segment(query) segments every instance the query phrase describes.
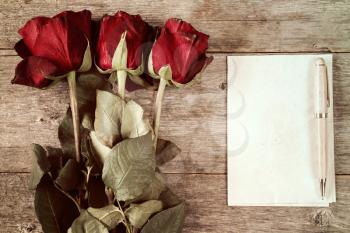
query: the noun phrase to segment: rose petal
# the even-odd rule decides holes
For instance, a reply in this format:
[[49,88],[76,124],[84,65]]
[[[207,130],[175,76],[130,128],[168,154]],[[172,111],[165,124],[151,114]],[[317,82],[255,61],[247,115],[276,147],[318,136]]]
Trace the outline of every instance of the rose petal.
[[114,18],[111,16],[106,15],[102,19],[100,25],[99,35],[97,45],[97,64],[101,69],[106,70],[111,69],[112,67],[112,59],[116,48],[119,42],[121,34],[124,33],[120,29],[120,28],[109,26],[110,25],[114,25]]
[[193,63],[197,61],[201,55],[197,51],[194,45],[196,41],[190,38],[182,36],[178,34],[172,34],[165,29],[164,29],[154,45],[152,52],[153,65],[156,72],[165,65],[169,64],[172,70],[172,78],[178,82],[184,82],[188,79],[186,77]]
[[199,54],[204,54],[208,47],[208,42],[209,36],[203,33],[198,31],[190,24],[182,20],[173,18],[172,19],[168,19],[165,25],[165,28],[171,32],[173,34],[179,33],[182,36],[191,38],[191,39],[196,41],[196,43],[194,43],[195,48],[196,47]]
[[160,34],[153,46],[152,51],[152,59],[153,65],[155,72],[158,72],[160,68],[168,64],[172,63],[173,55],[173,48],[178,45],[176,45],[174,41],[173,36],[164,29],[163,28]]
[[53,17],[54,18],[59,18],[63,19],[68,22],[66,23],[75,27],[77,28],[75,29],[82,31],[87,37],[89,40],[91,37],[91,12],[88,10],[84,10],[82,11],[77,12],[71,11],[65,11],[60,13]]
[[204,56],[203,57],[193,63],[190,68],[188,72],[184,77],[185,77],[185,79],[179,80],[174,79],[174,81],[179,82],[177,83],[185,84],[189,82],[208,65],[212,62],[213,58],[212,56],[208,57]]
[[170,19],[168,19],[165,24],[165,28],[167,28],[170,32],[175,33],[179,32],[183,33],[187,33],[194,34],[201,38],[201,39],[205,39],[205,37],[208,41],[209,36],[197,30],[189,23],[180,19],[172,18]]
[[32,55],[30,51],[26,45],[25,44],[23,39],[19,41],[15,44],[14,48],[17,53],[20,57],[25,58]]
[[160,35],[154,45],[152,51],[152,60],[155,71],[158,72],[160,68],[166,65],[170,65],[172,72],[172,79],[176,82],[184,84],[189,82],[194,78],[196,74],[200,72],[206,62],[206,58],[205,53],[208,47],[208,37],[206,34],[199,32],[188,23],[178,19],[169,19],[166,23],[165,27],[162,30]]
[[36,17],[30,20],[18,31],[19,33],[22,37],[24,41],[24,42],[28,48],[28,49],[32,51],[34,47],[38,36],[42,28],[42,27],[51,19],[47,17],[43,17],[39,16],[41,17]]
[[132,69],[136,69],[142,63],[141,56],[147,46],[147,42],[151,44],[151,42],[154,36],[153,28],[143,21],[140,15],[130,15],[127,13],[122,11],[118,11],[114,16],[105,16],[101,21],[99,36],[97,44],[97,65],[104,70],[112,69],[112,61],[114,53],[119,43],[122,34],[127,30],[126,41],[128,52],[127,64],[127,68]]
[[44,58],[31,56],[26,58],[19,63],[16,68],[15,76],[11,83],[15,84],[19,84],[38,88],[42,88],[48,86],[52,81],[44,77],[53,74],[57,71],[57,67],[52,63]]
[[63,17],[55,17],[46,24],[42,29],[37,39],[37,41],[33,51],[34,55],[46,58],[55,63],[59,68],[63,72],[67,72],[73,70],[77,70],[80,66],[83,60],[84,55],[87,45],[87,40],[84,34],[80,31],[73,25],[69,24],[69,22]]
[[[100,27],[100,21],[92,20],[91,23],[91,37],[90,42],[91,40],[91,45],[96,45],[97,43]],[[96,46],[92,46],[93,54],[96,54]]]

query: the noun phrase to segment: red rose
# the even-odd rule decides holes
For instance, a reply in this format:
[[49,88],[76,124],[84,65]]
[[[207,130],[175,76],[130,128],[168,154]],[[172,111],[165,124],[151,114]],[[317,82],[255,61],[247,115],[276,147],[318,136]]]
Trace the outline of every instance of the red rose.
[[91,11],[84,10],[79,12],[67,11],[61,13],[51,18],[45,17],[36,17],[27,22],[18,32],[24,38],[15,45],[15,49],[19,55],[24,59],[17,65],[15,77],[12,81],[13,83],[31,86],[39,88],[47,87],[52,81],[44,77],[51,76],[63,75],[71,71],[86,71],[90,69],[91,65],[91,54],[88,45],[91,38]]
[[177,19],[168,19],[159,36],[156,40],[153,46],[149,64],[149,70],[153,75],[157,75],[162,67],[169,67],[171,71],[171,81],[176,85],[186,84],[193,80],[195,76],[199,73],[214,59],[206,56],[206,51],[208,47],[208,40],[209,36],[196,30],[192,25],[184,21]]
[[[101,21],[99,35],[97,42],[96,60],[97,66],[105,72],[110,73],[117,70],[125,70],[135,75],[141,75],[143,72],[143,58],[147,57],[146,48],[150,46],[154,38],[153,28],[144,21],[142,19],[140,15],[129,15],[127,12],[119,11],[113,16],[104,16]],[[120,53],[116,52],[118,46],[124,49]]]

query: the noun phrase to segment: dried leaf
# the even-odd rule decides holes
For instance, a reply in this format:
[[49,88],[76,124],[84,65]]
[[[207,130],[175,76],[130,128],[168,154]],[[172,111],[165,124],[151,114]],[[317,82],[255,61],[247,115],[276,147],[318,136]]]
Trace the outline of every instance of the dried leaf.
[[79,217],[74,221],[71,227],[68,231],[68,233],[108,233],[108,231],[116,227],[123,220],[123,216],[122,212],[118,208],[113,205],[109,205],[100,209],[94,208],[89,208],[85,211],[83,211]]
[[114,53],[112,60],[112,69],[115,70],[120,70],[127,69],[127,60],[128,52],[126,39],[127,31],[124,31],[121,36],[117,47]]
[[80,72],[84,72],[89,71],[92,65],[92,59],[90,45],[88,38],[87,41],[87,48],[85,50],[83,60],[81,65],[78,71]]
[[121,133],[123,138],[133,138],[142,136],[148,133],[151,129],[149,122],[145,119],[143,117],[144,112],[142,107],[135,102],[131,100],[130,99],[125,106],[122,117],[121,126]]
[[125,211],[125,215],[126,215],[131,225],[137,228],[141,228],[153,214],[158,212],[162,210],[163,206],[161,201],[155,200],[150,200],[140,204],[131,204],[129,208]]
[[95,208],[101,208],[107,205],[108,205],[108,199],[105,193],[105,186],[102,180],[102,177],[100,176],[91,176],[87,185],[88,201],[89,206]]
[[135,202],[152,200],[158,200],[158,199],[160,195],[166,188],[165,183],[164,185],[164,180],[160,173],[156,172],[154,177],[152,183],[146,187],[141,196],[132,201]]
[[70,191],[76,189],[83,181],[84,177],[81,171],[80,172],[80,167],[78,163],[74,159],[70,159],[61,170],[56,180],[55,181],[62,189],[66,191]]
[[82,133],[81,146],[81,152],[84,162],[86,168],[90,167],[91,169],[92,167],[91,174],[102,174],[102,171],[103,165],[102,161],[98,155],[93,147],[92,142],[90,136],[90,132],[87,131]]
[[[71,158],[75,158],[75,150],[74,137],[74,133],[72,117],[70,108],[69,107],[64,118],[60,124],[58,128],[58,137],[60,141],[61,147],[65,155],[69,156]],[[80,127],[80,132],[82,132],[84,128]]]
[[69,228],[67,233],[107,233],[109,232],[106,226],[105,226],[99,221],[86,211],[82,211],[80,215],[73,223],[71,227]]
[[43,147],[37,144],[33,144],[32,146],[33,154],[33,165],[29,183],[29,189],[36,189],[37,186],[40,182],[42,178],[46,173],[50,171],[51,165],[49,160]]
[[99,139],[101,143],[111,148],[118,142],[122,140],[122,139],[139,137],[144,135],[151,131],[151,127],[147,119],[144,119],[142,107],[135,102],[131,100],[127,102],[127,103],[118,96],[108,92],[104,91],[97,91],[97,105],[95,115],[95,121],[94,126],[97,138]]
[[[109,90],[108,82],[98,75],[92,73],[84,74],[79,74],[77,81],[77,99],[79,111],[80,118],[82,122],[80,132],[82,132],[84,127],[89,129],[93,125],[96,101],[96,89]],[[73,128],[72,117],[70,108],[69,107],[64,118],[60,124],[58,130],[58,135],[64,154],[68,155],[73,159],[75,155],[74,133]]]
[[86,210],[91,214],[91,215],[97,219],[106,226],[110,230],[114,228],[120,223],[123,221],[123,212],[117,207],[113,205],[109,205],[102,208],[93,208],[91,207]]
[[112,148],[115,143],[121,139],[121,135],[120,128],[121,124],[120,119],[121,119],[124,102],[120,97],[108,92],[97,90],[97,99],[96,106],[94,127],[96,132],[97,137],[103,144]]
[[172,192],[167,186],[166,189],[160,194],[159,199],[160,200],[163,202],[164,206],[164,208],[168,208],[173,207],[180,204],[182,202],[177,195]]
[[155,175],[155,157],[152,136],[150,132],[149,134],[133,139],[128,139],[121,142],[114,147],[109,155],[106,159],[104,165],[102,178],[106,186],[111,187],[118,199],[118,200],[125,201],[133,199],[141,195],[147,186],[152,182]]
[[52,182],[46,181],[48,182],[41,182],[36,190],[34,203],[35,205],[35,211],[42,228],[45,233],[66,233],[68,229],[71,225],[74,220],[79,216],[79,211],[73,201],[55,187]]
[[63,166],[69,158],[64,156],[62,149],[58,148],[50,147],[45,147],[47,154],[48,159],[51,165],[50,172],[51,175],[53,179],[56,179],[59,173]]
[[156,162],[157,166],[161,166],[175,158],[181,151],[181,149],[175,144],[170,141],[161,139],[158,139],[156,153]]
[[153,233],[157,232],[168,233],[181,233],[183,228],[185,214],[184,207],[184,203],[182,203],[178,205],[169,209],[163,211],[157,214],[149,220],[149,222],[142,228],[141,233]]
[[97,138],[96,133],[95,131],[91,131],[90,133],[90,137],[93,150],[94,148],[95,153],[102,163],[104,163],[105,160],[109,154],[112,150],[112,149],[108,147],[101,143],[99,139]]
[[[77,78],[77,99],[80,112],[84,109],[84,113],[89,112],[94,113],[95,111],[96,97],[96,91],[99,90],[111,91],[111,88],[107,81],[99,74],[97,73],[80,73]],[[82,113],[81,116],[83,115]]]
[[85,113],[83,116],[82,120],[81,121],[82,127],[86,129],[91,131],[92,129],[93,131],[93,123],[94,121],[92,115],[88,113]]

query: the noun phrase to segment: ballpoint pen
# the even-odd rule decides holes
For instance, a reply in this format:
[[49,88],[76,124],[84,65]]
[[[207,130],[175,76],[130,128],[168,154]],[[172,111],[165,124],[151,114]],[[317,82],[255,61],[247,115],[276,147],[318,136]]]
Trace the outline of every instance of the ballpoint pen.
[[327,167],[327,154],[328,150],[327,145],[327,126],[328,108],[330,107],[330,103],[328,89],[328,85],[327,68],[325,62],[322,58],[318,58],[316,62],[317,72],[315,83],[316,91],[316,114],[318,135],[319,147],[319,162],[318,160],[319,168],[319,173],[320,187],[322,199],[324,199],[326,193]]

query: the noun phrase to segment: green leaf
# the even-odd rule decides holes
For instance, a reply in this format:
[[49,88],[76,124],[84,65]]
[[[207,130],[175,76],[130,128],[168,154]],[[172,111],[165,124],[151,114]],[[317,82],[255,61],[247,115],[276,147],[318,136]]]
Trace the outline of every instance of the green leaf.
[[101,143],[99,139],[97,138],[96,133],[95,131],[91,131],[90,134],[91,143],[92,147],[94,150],[96,155],[100,160],[103,163],[106,159],[109,154],[112,150],[112,149],[108,147]]
[[45,233],[66,233],[68,229],[71,225],[74,220],[79,216],[79,211],[77,207],[72,200],[56,188],[54,186],[52,182],[46,181],[48,182],[41,182],[36,190],[34,203],[35,205],[35,211],[42,228]]
[[181,149],[175,144],[170,141],[161,139],[158,139],[156,153],[156,162],[157,166],[161,166],[175,158],[181,151]]
[[83,181],[84,177],[81,171],[80,172],[80,167],[78,163],[77,163],[75,159],[71,159],[67,161],[67,162],[60,172],[56,180],[55,181],[62,189],[66,191],[70,191],[76,189]]
[[130,99],[125,106],[124,111],[122,117],[121,129],[121,133],[123,138],[133,138],[142,136],[148,133],[151,129],[149,122],[145,119],[143,117],[144,112],[142,107],[135,102],[131,100]]
[[117,207],[113,205],[109,205],[102,208],[93,208],[91,207],[86,210],[91,214],[91,215],[97,219],[106,226],[110,230],[114,228],[120,223],[123,221],[124,217],[123,212]]
[[155,200],[150,200],[140,204],[131,204],[129,208],[125,211],[125,215],[126,215],[131,225],[137,228],[141,228],[147,221],[150,217],[152,215],[162,210],[163,206],[161,201]]
[[32,147],[33,153],[33,165],[29,183],[29,189],[36,189],[37,186],[40,182],[43,176],[50,171],[51,165],[49,160],[43,147],[37,144],[33,144]]
[[163,178],[160,173],[155,173],[155,175],[151,184],[147,186],[145,190],[143,191],[142,195],[135,199],[133,202],[145,201],[152,200],[157,200],[162,192],[166,189],[165,183]]
[[145,225],[141,231],[141,233],[153,233],[157,232],[168,233],[181,233],[183,228],[184,221],[185,215],[184,207],[184,203],[182,203],[178,205],[169,209],[163,211],[157,214],[149,220],[149,222]]
[[90,214],[89,215],[88,211],[83,211],[78,218],[74,221],[72,225],[69,229],[67,233],[107,233],[109,232],[106,226],[95,218]]
[[97,99],[96,106],[94,127],[96,132],[97,137],[103,144],[112,148],[115,143],[121,139],[121,135],[120,128],[121,123],[120,121],[122,113],[124,102],[120,97],[108,92],[104,91],[99,91],[98,89],[97,94]]
[[150,132],[149,134],[136,138],[122,141],[113,148],[110,154],[106,159],[104,165],[102,178],[106,186],[111,187],[118,199],[118,200],[125,201],[133,199],[141,195],[147,186],[152,182],[155,175],[155,157],[152,136]]

